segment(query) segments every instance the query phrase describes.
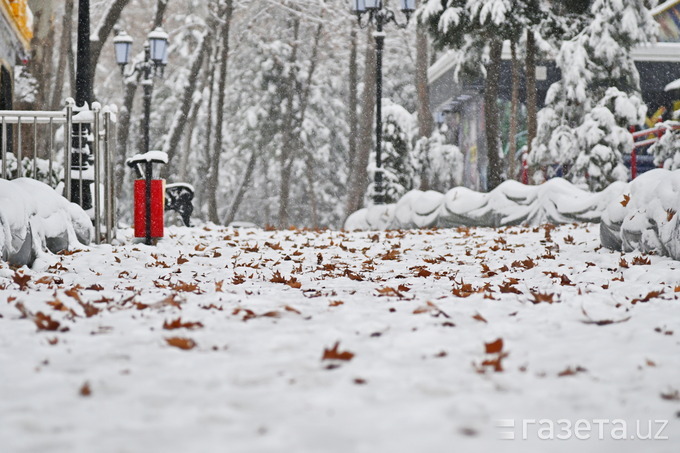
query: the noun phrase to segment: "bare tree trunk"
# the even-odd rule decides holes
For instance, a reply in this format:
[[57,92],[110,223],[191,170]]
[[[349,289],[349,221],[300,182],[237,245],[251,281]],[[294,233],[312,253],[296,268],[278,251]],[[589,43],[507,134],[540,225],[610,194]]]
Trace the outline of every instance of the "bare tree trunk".
[[195,55],[186,84],[181,98],[179,110],[175,114],[171,127],[163,146],[162,150],[168,154],[168,165],[164,166],[161,174],[164,179],[168,179],[168,176],[175,174],[177,166],[174,162],[186,123],[190,108],[192,107],[192,98],[198,82],[200,70],[202,68],[205,56],[210,54],[211,49],[212,37],[211,32],[207,31],[203,36],[203,39]]
[[349,82],[349,87],[348,110],[347,120],[349,124],[348,163],[348,170],[349,168],[348,178],[351,178],[351,173],[353,170],[353,163],[355,159],[357,148],[357,137],[358,121],[357,115],[358,95],[358,63],[357,59],[358,39],[355,21],[352,21],[352,28],[350,38]]
[[69,76],[69,92],[75,93],[76,81],[76,57],[72,40],[73,39],[71,34],[69,34],[68,39],[67,56]]
[[169,0],[158,0],[156,6],[156,10],[154,22],[154,28],[161,27],[164,19],[165,12],[168,6]]
[[73,20],[74,0],[65,0],[64,13],[62,24],[61,36],[59,48],[60,48],[55,80],[50,103],[50,109],[55,110],[61,108],[62,104],[62,98],[64,83],[66,72],[68,50],[71,45],[71,37],[73,30]]
[[314,185],[314,160],[313,156],[308,156],[306,160],[307,171],[306,172],[306,176],[308,184],[307,188],[309,196],[311,208],[312,226],[313,229],[319,229],[318,204],[318,199],[316,195],[316,191]]
[[130,80],[125,85],[125,93],[122,107],[119,112],[118,116],[117,135],[116,141],[117,147],[115,162],[114,189],[116,196],[122,193],[125,176],[127,168],[124,161],[127,159],[129,142],[132,111],[135,96],[139,81]]
[[[203,154],[202,159],[204,165],[200,172],[204,175],[209,175],[211,170],[212,145],[214,118],[214,103],[215,81],[217,66],[217,57],[219,50],[219,46],[215,45],[210,59],[208,63],[208,95],[207,116],[205,129],[206,133],[206,142],[202,149]],[[208,193],[209,189],[206,184],[200,184],[197,193],[199,200],[199,206],[204,207],[207,203]]]
[[[293,108],[295,92],[295,86],[297,71],[291,70],[288,78],[286,98],[286,115],[282,129],[284,134],[282,142],[280,160],[279,164],[281,171],[279,184],[279,198],[278,225],[280,229],[288,228],[288,209],[290,178],[292,168],[289,163],[293,138]],[[289,63],[293,68],[297,59],[300,19],[296,16],[293,20],[293,28],[292,49],[289,59]]]
[[535,37],[533,31],[529,30],[527,34],[525,68],[525,72],[527,93],[526,97],[528,121],[528,134],[527,139],[528,147],[527,152],[530,153],[532,149],[532,143],[537,133],[537,101],[536,78],[536,53],[537,53]]
[[55,31],[54,8],[54,2],[34,2],[31,7],[34,14],[33,23],[33,37],[31,41],[31,57],[26,67],[37,83],[34,92],[34,102],[30,105],[22,106],[19,104],[14,108],[33,108],[39,110],[44,110],[49,103],[51,87],[54,85],[53,74],[53,55]]
[[228,225],[234,221],[239,208],[244,196],[251,181],[252,175],[256,165],[257,160],[258,150],[252,150],[243,177],[240,182],[238,188],[227,213],[224,223]]
[[[310,63],[310,68],[307,73],[307,77],[302,94],[296,88],[296,71],[292,71],[289,80],[287,106],[289,117],[288,124],[284,126],[284,137],[281,156],[281,175],[279,197],[279,229],[287,228],[289,221],[289,207],[292,167],[295,160],[295,147],[299,145],[299,133],[305,118],[309,95],[314,74],[316,69],[318,48],[323,27],[320,23],[316,30]],[[297,61],[299,30],[300,22],[298,16],[294,20],[294,34],[293,39],[294,45],[289,62],[293,64]],[[296,93],[299,97],[299,110],[296,116],[292,111]]]
[[511,111],[510,118],[509,143],[508,162],[508,175],[509,179],[516,179],[516,138],[518,127],[519,88],[520,80],[520,71],[519,62],[517,56],[517,44],[515,40],[511,40],[512,77]]
[[219,177],[220,156],[222,151],[223,142],[224,110],[226,85],[229,51],[229,40],[230,26],[233,9],[233,0],[226,0],[221,6],[219,17],[223,20],[221,29],[222,45],[220,61],[220,77],[218,83],[218,97],[216,117],[215,141],[211,161],[211,169],[208,178],[208,212],[209,220],[215,223],[219,223],[219,219],[217,211],[217,193]]
[[488,162],[487,179],[487,190],[492,190],[502,182],[502,161],[499,155],[499,119],[498,98],[501,58],[502,54],[502,39],[492,38],[490,45],[490,61],[487,67],[487,75],[485,83],[484,98],[485,124],[486,141]]
[[[186,134],[184,134],[184,147],[178,172],[178,181],[187,181],[189,174],[189,158],[191,154],[193,143],[193,138],[197,123],[201,106],[205,100],[203,94],[207,84],[207,77],[203,74],[201,87],[197,90],[201,93],[201,96],[195,96],[192,102],[192,106],[190,110]],[[205,64],[203,65],[207,67],[209,65]],[[207,55],[211,55],[209,51]]]
[[94,86],[94,79],[96,71],[96,67],[100,57],[103,48],[106,42],[121,14],[123,10],[131,0],[114,0],[104,14],[92,35],[95,39],[90,39],[90,61],[88,78],[90,78],[89,86]]
[[367,33],[367,40],[363,81],[364,85],[361,100],[362,107],[359,125],[357,153],[356,157],[352,163],[353,168],[347,184],[348,190],[345,212],[346,218],[362,206],[365,192],[368,186],[368,177],[367,168],[373,144],[373,128],[375,113],[376,92],[375,79],[376,62],[375,45],[371,29]]
[[[416,28],[416,71],[415,78],[418,106],[418,124],[420,137],[431,137],[434,127],[434,121],[431,113],[430,106],[428,80],[427,71],[429,66],[428,55],[428,47],[427,32],[424,25],[418,24]],[[429,182],[427,176],[427,168],[422,168],[420,176],[420,190],[429,190]]]

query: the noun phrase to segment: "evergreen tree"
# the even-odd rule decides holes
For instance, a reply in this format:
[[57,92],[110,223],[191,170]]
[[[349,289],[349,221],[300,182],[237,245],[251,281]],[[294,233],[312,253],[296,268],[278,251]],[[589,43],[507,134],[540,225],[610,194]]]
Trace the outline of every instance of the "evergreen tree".
[[624,178],[622,171],[623,153],[630,152],[631,137],[627,130],[629,124],[638,124],[644,118],[645,110],[640,98],[639,77],[631,55],[633,47],[653,41],[658,26],[648,10],[656,4],[656,0],[595,0],[591,7],[592,22],[572,39],[563,43],[556,62],[562,73],[562,80],[552,85],[546,99],[546,107],[539,113],[539,128],[529,160],[535,166],[557,164],[568,169],[568,175],[573,181],[585,183],[591,190],[600,190],[613,180]]
[[657,143],[650,147],[649,151],[654,157],[654,164],[669,170],[673,170],[680,169],[680,129],[673,129],[680,126],[677,121],[666,121],[660,125],[665,129],[664,133]]
[[[394,203],[414,186],[415,169],[412,160],[412,141],[416,131],[416,126],[414,118],[406,109],[399,105],[383,99],[382,119],[383,143],[381,156],[383,176],[383,187],[386,203]],[[375,166],[375,154],[372,154],[368,170],[371,182],[366,195],[367,200],[371,200],[375,193],[374,182]]]

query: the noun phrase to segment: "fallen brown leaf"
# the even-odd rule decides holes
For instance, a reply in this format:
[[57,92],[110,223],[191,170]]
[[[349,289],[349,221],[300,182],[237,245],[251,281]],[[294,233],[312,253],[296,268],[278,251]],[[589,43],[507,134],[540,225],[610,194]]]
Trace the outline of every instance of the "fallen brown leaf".
[[354,357],[354,353],[348,351],[338,352],[339,342],[336,342],[332,349],[324,349],[324,354],[323,352],[322,360],[335,360],[350,361]]
[[502,352],[503,346],[503,340],[500,338],[495,341],[490,343],[485,343],[485,352],[488,354],[493,354]]
[[191,329],[198,328],[202,328],[203,324],[199,322],[182,322],[181,317],[169,322],[164,320],[163,329],[170,330],[182,328]]
[[192,339],[180,337],[171,337],[165,339],[168,345],[184,350],[190,350],[197,346],[197,345]]

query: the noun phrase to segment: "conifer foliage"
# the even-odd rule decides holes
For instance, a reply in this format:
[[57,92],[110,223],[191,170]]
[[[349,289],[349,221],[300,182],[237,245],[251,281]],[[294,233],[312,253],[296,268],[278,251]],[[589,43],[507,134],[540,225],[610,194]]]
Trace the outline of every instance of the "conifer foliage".
[[613,181],[626,179],[627,175],[623,166],[623,154],[632,150],[632,138],[627,130],[628,126],[642,123],[646,112],[640,96],[639,76],[631,55],[633,47],[654,41],[658,26],[648,10],[656,4],[656,0],[595,0],[590,9],[592,20],[574,38],[562,43],[556,62],[562,73],[562,80],[552,85],[546,98],[546,106],[539,114],[539,128],[529,160],[534,167],[543,167],[549,177],[558,168],[563,170],[572,181],[581,183],[593,190],[601,190]]

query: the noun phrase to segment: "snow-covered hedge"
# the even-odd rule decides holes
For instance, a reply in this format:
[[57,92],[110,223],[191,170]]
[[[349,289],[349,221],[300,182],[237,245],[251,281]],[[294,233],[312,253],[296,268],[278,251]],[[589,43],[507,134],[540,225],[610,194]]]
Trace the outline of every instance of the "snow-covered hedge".
[[623,182],[615,182],[601,192],[592,193],[579,188],[561,178],[555,178],[537,186],[524,185],[515,181],[507,181],[488,193],[479,193],[463,187],[457,187],[444,194],[437,192],[410,191],[395,204],[366,208],[353,213],[345,222],[345,229],[350,230],[397,229],[467,226],[497,227],[512,225],[537,225],[543,223],[599,222],[601,214],[613,200],[620,199],[626,186]]
[[48,250],[54,253],[73,247],[80,243],[86,245],[90,243],[94,235],[92,224],[88,216],[78,205],[69,202],[48,185],[30,178],[21,178],[11,181],[0,179],[0,257],[15,265],[31,265],[38,256]]
[[605,247],[616,250],[628,251],[639,250],[645,252],[654,252],[680,260],[680,226],[677,213],[680,209],[680,171],[671,171],[663,169],[656,169],[643,174],[627,185],[621,196],[612,202],[603,213],[600,228],[601,241]]
[[680,261],[680,170],[655,169],[641,175],[630,183],[615,182],[601,192],[593,193],[583,190],[560,178],[552,179],[538,186],[527,186],[508,180],[489,193],[479,193],[463,187],[457,187],[446,193],[411,191],[394,204],[364,208],[352,214],[343,226],[348,230],[373,230],[468,226],[495,227],[514,225],[535,225],[546,223],[599,222],[602,245],[612,250],[654,252]]

